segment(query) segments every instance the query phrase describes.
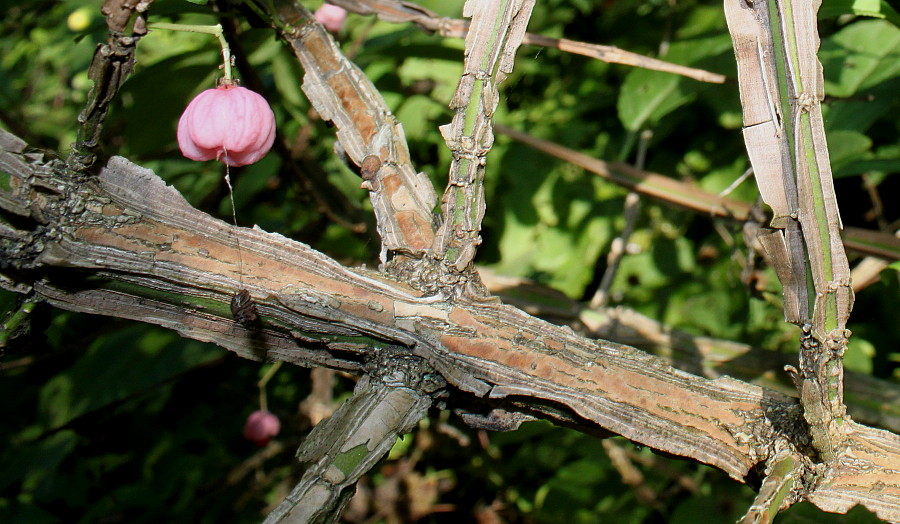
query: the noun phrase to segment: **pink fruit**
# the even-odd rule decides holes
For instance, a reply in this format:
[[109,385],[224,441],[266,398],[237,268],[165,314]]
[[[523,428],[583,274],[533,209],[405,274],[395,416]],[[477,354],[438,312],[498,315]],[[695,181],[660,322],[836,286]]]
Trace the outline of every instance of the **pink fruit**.
[[252,413],[247,419],[244,426],[243,433],[244,438],[253,442],[259,447],[263,447],[269,442],[271,438],[279,433],[280,429],[280,423],[278,418],[273,414],[267,411],[258,410]]
[[179,121],[177,132],[177,141],[184,157],[199,161],[218,159],[230,166],[242,166],[257,162],[270,150],[275,138],[275,125],[274,114],[265,99],[258,94],[245,88],[228,84],[203,91],[190,102]]
[[347,11],[343,8],[326,3],[316,10],[314,14],[315,19],[324,26],[328,30],[332,32],[337,32],[341,30],[347,16]]

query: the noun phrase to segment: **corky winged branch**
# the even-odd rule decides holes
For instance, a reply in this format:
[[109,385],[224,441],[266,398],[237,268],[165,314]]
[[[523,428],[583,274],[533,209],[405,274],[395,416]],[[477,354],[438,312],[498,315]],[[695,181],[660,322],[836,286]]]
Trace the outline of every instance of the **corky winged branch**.
[[[231,227],[194,209],[154,174],[121,158],[112,158],[97,176],[86,175],[87,160],[63,164],[26,151],[26,145],[6,132],[2,133],[0,204],[8,221],[2,228],[5,287],[35,296],[63,308],[149,322],[173,329],[188,337],[216,343],[248,358],[277,360],[362,373],[368,360],[385,348],[400,348],[427,361],[451,386],[456,401],[548,418],[589,432],[610,431],[656,449],[716,466],[740,480],[756,467],[788,457],[800,467],[790,501],[806,498],[827,510],[844,511],[860,502],[887,519],[900,520],[900,440],[896,435],[848,422],[846,452],[827,465],[814,465],[806,423],[795,400],[730,378],[708,380],[675,370],[665,362],[628,347],[585,339],[564,328],[542,322],[496,300],[426,294],[382,273],[345,268],[320,253],[276,234]],[[353,117],[339,121],[339,139],[361,129],[359,154],[349,155],[356,163],[375,153],[383,165],[377,173],[378,188],[419,197],[410,199],[412,212],[428,217],[431,193],[408,163],[401,129],[389,119],[369,127]],[[388,114],[361,74],[358,78],[308,77],[304,85],[308,96],[320,100],[335,93],[333,118],[338,119],[355,106],[373,118]],[[306,66],[308,75],[338,69],[356,74],[357,69],[343,67],[335,47],[321,29],[307,23],[294,27],[276,23]],[[409,249],[418,233],[427,236],[431,225],[426,220],[396,221],[393,238],[383,227],[411,206],[391,207],[396,201],[373,198],[385,247]],[[244,326],[232,320],[227,303],[242,282],[260,308],[260,324]],[[99,123],[86,119],[83,147],[90,153]],[[102,113],[112,94],[96,102]]]
[[[370,270],[346,268],[307,246],[259,229],[236,228],[194,209],[172,188],[165,185],[154,173],[118,157],[111,158],[95,182],[74,184],[62,163],[27,153],[25,143],[2,131],[0,204],[8,221],[3,230],[4,287],[32,293],[58,307],[157,324],[194,339],[213,342],[246,358],[286,361],[307,366],[324,366],[359,373],[367,357],[385,346],[399,346],[427,360],[466,400],[476,397],[499,408],[537,415],[588,431],[605,430],[620,434],[638,443],[715,466],[739,480],[778,451],[786,449],[803,461],[808,444],[803,419],[795,399],[726,377],[711,381],[673,369],[664,361],[629,347],[578,337],[568,328],[551,325],[497,301],[441,301]],[[850,452],[805,496],[827,510],[844,511],[860,502],[887,519],[900,520],[900,438],[891,433],[850,423]],[[258,305],[262,323],[253,329],[231,320],[227,304],[242,280]]]

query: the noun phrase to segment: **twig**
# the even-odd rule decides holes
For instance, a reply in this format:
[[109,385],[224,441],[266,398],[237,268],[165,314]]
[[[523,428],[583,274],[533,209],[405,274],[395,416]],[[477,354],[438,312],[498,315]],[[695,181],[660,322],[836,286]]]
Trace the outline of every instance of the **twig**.
[[[94,84],[88,94],[84,108],[78,117],[79,126],[76,140],[67,159],[67,167],[72,174],[84,173],[93,166],[97,158],[96,150],[99,145],[102,126],[107,114],[110,104],[133,69],[135,48],[139,39],[147,33],[144,14],[153,0],[138,2],[126,0],[106,1],[100,11],[105,15],[110,34],[106,43],[97,46],[88,73],[89,78]],[[130,36],[124,33],[136,13]]]
[[[563,38],[559,39],[525,32],[522,41],[522,45],[532,45],[559,49],[564,52],[580,55],[610,63],[621,64],[680,75],[704,82],[723,83],[728,79],[723,75],[704,70],[680,65],[626,51],[613,46],[586,43]],[[464,38],[468,32],[470,23],[466,20],[444,18],[418,5],[403,1],[389,0],[329,0],[329,2],[355,13],[365,15],[375,14],[381,20],[393,23],[411,22],[426,31],[436,33],[443,37]]]
[[866,213],[866,220],[870,221],[873,220],[877,221],[880,230],[885,231],[889,229],[887,220],[884,216],[884,206],[883,201],[878,191],[877,184],[873,183],[871,174],[865,173],[861,176],[863,185],[867,192],[872,203],[872,209]]
[[321,367],[319,368],[313,368],[310,372],[311,391],[308,397],[301,402],[299,407],[299,411],[308,418],[311,426],[315,426],[320,422],[333,414],[335,408],[335,404],[333,396],[333,391],[335,384],[336,371],[330,369]]
[[[752,206],[745,202],[713,194],[663,175],[639,170],[626,164],[600,160],[552,142],[534,137],[525,133],[500,124],[495,124],[494,130],[545,153],[578,166],[605,179],[644,195],[715,218],[721,218],[744,222],[751,217]],[[845,226],[842,237],[846,248],[853,251],[890,260],[900,260],[900,239],[888,233]]]
[[721,198],[700,189],[662,175],[637,169],[627,164],[600,160],[549,141],[537,138],[509,127],[497,124],[495,130],[536,149],[576,165],[617,184],[642,194],[716,218],[725,218],[741,221],[747,220],[750,215],[751,205],[734,199]]
[[499,101],[498,86],[512,70],[515,54],[520,44],[535,0],[515,0],[508,2],[467,0],[463,14],[472,18],[470,30],[466,38],[466,55],[463,74],[450,104],[455,113],[451,123],[440,128],[445,141],[453,156],[450,169],[448,185],[444,193],[441,206],[443,222],[436,234],[432,252],[448,273],[462,273],[472,269],[472,260],[481,241],[480,230],[486,206],[483,187],[486,156],[493,144],[493,115]]
[[644,476],[641,472],[631,461],[628,454],[622,446],[612,439],[606,439],[601,442],[603,447],[609,457],[612,464],[622,478],[623,483],[632,488],[636,497],[642,504],[647,505],[657,510],[662,510],[663,506],[659,501],[658,494],[649,486],[645,482]]
[[744,171],[744,173],[740,176],[727,187],[718,194],[719,197],[725,197],[729,195],[738,187],[750,177],[753,173],[752,166]]
[[[641,207],[640,197],[636,191],[630,191],[626,197],[623,214],[625,220],[625,224],[621,232],[612,242],[607,258],[607,266],[598,288],[590,302],[592,308],[604,306],[608,303],[610,290],[629,239],[634,230]],[[635,165],[636,169],[643,170],[649,141],[652,137],[652,131],[646,130],[641,133]]]
[[41,301],[30,295],[29,297],[22,299],[15,310],[11,310],[0,325],[0,355],[2,355],[2,350],[7,347],[9,341],[17,336],[18,334],[26,331],[28,327],[28,322],[34,309]]

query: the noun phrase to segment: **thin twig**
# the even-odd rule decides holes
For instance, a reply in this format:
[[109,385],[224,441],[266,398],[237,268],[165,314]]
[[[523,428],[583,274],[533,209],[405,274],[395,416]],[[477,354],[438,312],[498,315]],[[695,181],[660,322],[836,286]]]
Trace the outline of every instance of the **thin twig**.
[[[744,222],[751,217],[752,206],[748,203],[730,198],[717,196],[690,185],[660,174],[638,170],[627,164],[600,160],[552,142],[534,137],[528,134],[500,124],[495,124],[494,130],[545,153],[578,166],[616,184],[636,191],[641,194],[715,218],[721,218]],[[847,249],[863,254],[879,257],[888,260],[900,260],[900,239],[888,233],[852,227],[844,227],[842,238]]]
[[[67,166],[72,173],[85,173],[95,162],[97,157],[96,150],[100,142],[101,131],[111,103],[116,96],[120,87],[130,75],[134,66],[134,57],[136,44],[147,32],[144,16],[152,1],[134,2],[120,0],[105,2],[101,10],[106,17],[109,34],[107,42],[97,46],[88,73],[89,78],[94,84],[88,94],[84,108],[78,117],[79,126],[76,140],[67,159]],[[125,33],[131,21],[134,16],[130,34]]]
[[719,197],[725,197],[729,195],[738,187],[750,177],[753,173],[752,166],[744,171],[744,173],[740,176],[727,187],[718,194]]
[[[879,281],[879,275],[884,269],[888,267],[888,262],[880,258],[871,256],[865,258],[857,263],[855,267],[851,270],[850,279],[852,283],[854,293],[857,293],[863,289]],[[895,237],[900,238],[900,228],[895,233]]]
[[863,185],[867,192],[872,203],[872,209],[866,213],[866,220],[870,221],[875,220],[878,224],[879,229],[883,231],[888,231],[888,223],[884,215],[884,204],[878,190],[877,184],[873,182],[870,174],[866,173],[861,176]]
[[659,511],[663,510],[664,506],[660,503],[658,495],[645,481],[643,473],[632,463],[628,454],[624,448],[612,439],[606,439],[602,441],[602,445],[608,456],[613,466],[622,478],[623,483],[632,488],[637,499],[643,504],[651,507]]
[[642,194],[696,211],[715,218],[725,218],[741,221],[747,220],[750,215],[751,204],[733,199],[721,198],[700,189],[662,175],[637,169],[627,164],[600,160],[552,142],[537,138],[517,130],[497,124],[495,130],[536,149],[576,165],[617,184]]
[[[727,76],[700,69],[675,64],[624,50],[611,46],[581,42],[562,38],[555,38],[529,33],[525,33],[521,44],[546,47],[599,60],[608,63],[621,64],[680,75],[704,82],[721,84],[727,80]],[[395,23],[411,22],[426,31],[436,33],[443,37],[464,38],[468,32],[470,23],[466,20],[445,18],[415,4],[393,0],[328,0],[333,4],[358,14],[367,15],[376,14],[380,20]]]
[[333,394],[336,381],[336,373],[334,370],[322,367],[317,367],[310,370],[310,377],[311,391],[308,397],[301,402],[299,407],[299,411],[308,418],[311,426],[315,426],[320,422],[333,414],[336,407]]
[[[590,307],[594,308],[604,306],[608,303],[610,290],[622,258],[625,253],[628,241],[635,228],[641,205],[639,194],[635,191],[630,191],[626,197],[623,214],[625,220],[625,224],[620,234],[612,242],[607,258],[607,266],[598,288],[590,302]],[[636,169],[642,170],[644,167],[648,145],[652,135],[652,130],[645,130],[641,133],[635,165]]]

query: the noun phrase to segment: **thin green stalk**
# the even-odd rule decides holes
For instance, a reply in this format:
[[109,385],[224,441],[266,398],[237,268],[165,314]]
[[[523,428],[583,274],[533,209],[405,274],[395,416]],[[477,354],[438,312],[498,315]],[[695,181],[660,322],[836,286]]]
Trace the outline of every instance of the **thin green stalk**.
[[283,364],[283,361],[277,361],[271,366],[269,368],[263,376],[258,382],[257,385],[259,389],[259,397],[260,409],[263,411],[268,411],[267,406],[267,399],[266,388],[268,383],[274,376]]
[[182,24],[160,23],[147,24],[149,29],[158,29],[209,34],[213,35],[217,37],[221,45],[224,65],[224,82],[227,84],[233,83],[232,59],[230,48],[225,38],[223,29],[221,24],[211,25],[198,25]]
[[6,347],[11,337],[21,329],[24,328],[25,324],[39,301],[31,297],[24,300],[15,311],[10,312],[5,321],[0,326],[0,348]]

